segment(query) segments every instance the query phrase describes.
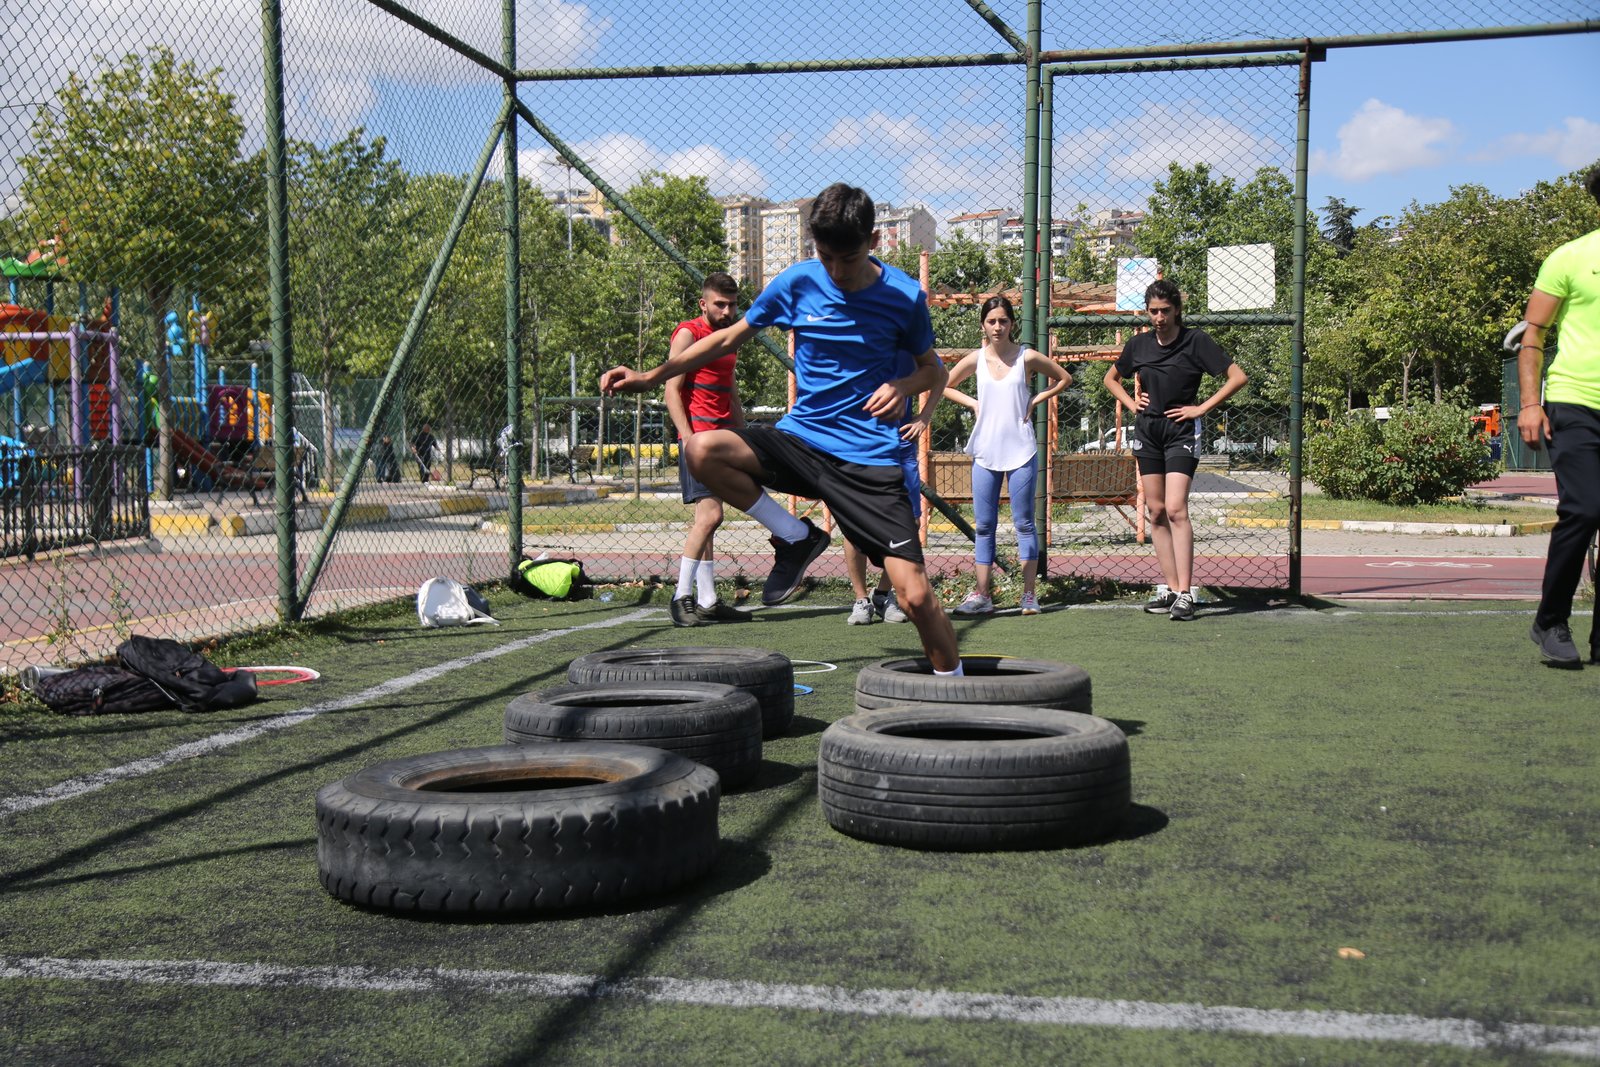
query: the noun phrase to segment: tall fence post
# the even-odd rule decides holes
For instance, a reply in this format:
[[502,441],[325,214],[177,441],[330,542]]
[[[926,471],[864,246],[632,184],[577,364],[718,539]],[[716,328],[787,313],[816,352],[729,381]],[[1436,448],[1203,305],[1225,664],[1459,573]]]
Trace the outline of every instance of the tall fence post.
[[1311,71],[1316,54],[1308,40],[1301,59],[1298,95],[1295,176],[1293,207],[1293,261],[1290,423],[1289,546],[1289,595],[1299,598],[1302,588],[1302,497],[1303,377],[1305,329],[1305,299],[1308,210],[1307,205]]
[[[507,480],[508,574],[513,574],[522,554],[523,522],[521,416],[522,399],[520,344],[520,217],[518,167],[518,118],[514,111],[517,89],[516,80],[508,78],[503,82],[505,122],[503,138],[505,199],[504,212],[506,234],[505,253],[505,339],[506,417],[509,430],[504,460]],[[503,0],[502,15],[503,59],[506,68],[514,68],[516,61],[516,19],[515,0]]]
[[266,118],[268,275],[272,369],[274,466],[279,475],[274,480],[274,509],[277,555],[279,618],[292,622],[301,618],[304,602],[296,593],[294,481],[287,475],[293,468],[292,331],[287,248],[288,226],[281,9],[279,0],[262,0],[262,23]]

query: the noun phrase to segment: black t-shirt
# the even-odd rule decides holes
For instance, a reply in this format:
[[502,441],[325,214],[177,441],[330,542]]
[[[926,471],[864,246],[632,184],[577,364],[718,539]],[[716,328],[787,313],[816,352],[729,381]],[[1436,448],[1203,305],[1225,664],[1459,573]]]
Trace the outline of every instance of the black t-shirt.
[[420,430],[413,440],[412,447],[414,452],[425,462],[430,462],[437,447],[436,438],[429,432]]
[[1138,334],[1128,341],[1115,365],[1125,381],[1138,373],[1141,389],[1150,397],[1144,413],[1159,415],[1172,408],[1196,404],[1199,385],[1204,374],[1223,375],[1234,361],[1205,331],[1184,327],[1170,346],[1161,345],[1154,330]]

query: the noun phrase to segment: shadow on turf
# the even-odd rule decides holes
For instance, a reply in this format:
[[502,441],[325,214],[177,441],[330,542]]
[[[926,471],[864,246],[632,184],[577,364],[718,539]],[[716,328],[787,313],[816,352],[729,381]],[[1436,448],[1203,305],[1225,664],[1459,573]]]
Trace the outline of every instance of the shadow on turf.
[[257,844],[197,853],[170,859],[55,878],[39,879],[19,885],[0,886],[0,895],[39,890],[145,873],[198,863],[246,855],[290,849],[314,849],[317,843],[315,837],[262,842]]

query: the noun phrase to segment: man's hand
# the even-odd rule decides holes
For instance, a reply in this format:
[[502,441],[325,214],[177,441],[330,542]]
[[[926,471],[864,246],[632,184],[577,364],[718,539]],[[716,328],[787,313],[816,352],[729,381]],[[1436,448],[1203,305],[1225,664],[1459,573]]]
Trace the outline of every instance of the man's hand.
[[617,366],[603,373],[599,380],[600,391],[607,396],[615,395],[619,393],[633,393],[644,392],[651,388],[651,384],[645,376],[625,366]]
[[880,386],[868,399],[863,406],[863,410],[879,421],[897,421],[903,417],[907,396],[891,381]]
[[[1536,450],[1543,450],[1551,435],[1548,416],[1544,406],[1530,405],[1522,410],[1518,416],[1518,430],[1523,443]],[[1529,412],[1534,412],[1530,417]]]

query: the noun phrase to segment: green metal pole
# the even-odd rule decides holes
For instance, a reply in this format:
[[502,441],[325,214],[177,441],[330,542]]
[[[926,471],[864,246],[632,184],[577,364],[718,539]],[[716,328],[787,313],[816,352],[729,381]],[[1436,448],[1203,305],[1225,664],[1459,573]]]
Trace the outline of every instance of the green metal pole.
[[1018,52],[818,60],[678,65],[652,65],[580,68],[541,68],[515,71],[517,81],[621,80],[625,79],[873,71],[1018,65],[1025,58]]
[[1151,57],[1192,56],[1309,49],[1318,52],[1337,48],[1456,42],[1600,32],[1600,18],[1580,21],[1457,29],[1286,39],[1280,38],[1100,49],[1058,50],[1045,53],[1042,59],[1048,63]]
[[[508,574],[512,574],[522,557],[523,539],[522,469],[524,449],[521,443],[522,403],[520,332],[520,186],[518,178],[518,125],[514,110],[518,84],[508,77],[503,84],[505,124],[503,136],[505,247],[505,358],[507,423],[511,428],[505,461],[507,474]],[[509,68],[515,66],[517,33],[515,0],[503,0],[502,13],[504,63]]]
[[1294,201],[1292,318],[1290,422],[1289,567],[1289,595],[1299,598],[1302,588],[1302,520],[1303,368],[1305,356],[1305,300],[1308,212],[1307,206],[1311,77],[1312,64],[1319,55],[1308,46],[1301,62],[1298,95]]
[[442,44],[503,80],[513,78],[514,61],[503,64],[451,34],[394,0],[367,0],[367,2],[417,30],[434,41]]
[[[1040,249],[1040,289],[1033,347],[1048,356],[1050,335],[1049,326],[1053,288],[1052,242],[1053,238],[1052,176],[1053,158],[1053,78],[1048,69],[1043,69],[1040,78],[1039,130],[1040,146],[1038,161],[1039,215],[1042,220],[1042,239]],[[1042,405],[1033,409],[1038,461],[1044,465],[1043,475],[1035,479],[1035,502],[1036,528],[1039,532],[1037,574],[1048,578],[1051,523],[1048,472],[1054,459],[1049,450],[1048,413]],[[1040,392],[1045,386],[1044,375],[1035,375],[1033,389]]]
[[278,0],[261,0],[266,123],[267,215],[272,393],[273,397],[272,428],[275,470],[282,473],[274,479],[275,532],[277,547],[278,610],[281,621],[296,621],[301,618],[305,600],[295,594],[296,520],[293,479],[286,476],[293,468],[292,321],[287,245],[288,222],[281,7]]
[[[530,124],[551,147],[592,185],[674,263],[698,285],[704,282],[705,274],[690,261],[640,213],[634,205],[608,183],[558,135],[519,100],[514,100],[515,112]],[[793,372],[793,365],[786,351],[763,332],[757,335],[757,340],[789,371]]]
[[1052,75],[1070,76],[1142,73],[1284,66],[1298,66],[1301,61],[1301,52],[1258,55],[1199,57],[1084,63],[1054,64],[1044,68]]
[[[1254,325],[1293,326],[1295,321],[1293,313],[1269,312],[1222,312],[1199,312],[1182,316],[1185,325],[1200,327]],[[1052,327],[1085,326],[1135,326],[1148,325],[1149,320],[1145,315],[1133,312],[1102,314],[1074,314],[1052,315],[1047,322]]]
[[1029,48],[1027,53],[1022,237],[1023,243],[1021,331],[1020,336],[1031,339],[1034,335],[1037,297],[1037,205],[1039,145],[1039,107],[1041,68],[1038,51],[1041,40],[1041,0],[1027,0],[1027,33]]
[[511,103],[503,104],[473,171],[469,174],[453,219],[430,268],[407,325],[375,399],[374,405],[320,532],[300,585],[300,601],[308,599],[351,502],[378,427],[383,423],[397,388],[407,369],[420,339],[430,306],[504,131],[511,118]]
[[1008,43],[1019,52],[1028,50],[1027,43],[983,0],[967,0],[968,5]]

